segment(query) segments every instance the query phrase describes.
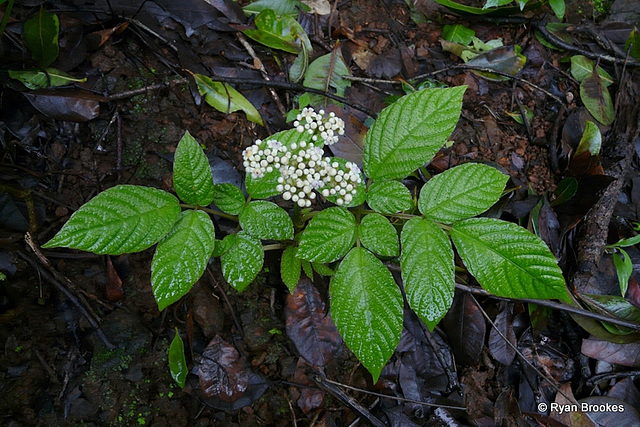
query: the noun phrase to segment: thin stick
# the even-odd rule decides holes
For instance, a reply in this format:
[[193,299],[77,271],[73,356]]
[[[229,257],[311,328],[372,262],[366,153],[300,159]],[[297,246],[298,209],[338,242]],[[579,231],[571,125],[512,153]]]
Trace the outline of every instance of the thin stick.
[[383,398],[390,399],[402,402],[417,404],[425,406],[434,407],[444,408],[456,410],[466,411],[465,407],[452,406],[448,405],[444,405],[436,403],[431,403],[425,402],[409,399],[393,396],[383,394],[362,389],[334,381],[324,377],[323,381],[336,385],[340,387],[359,392]]
[[[265,81],[271,81],[265,68],[263,63],[257,56],[254,50],[251,45],[247,41],[243,34],[239,32],[235,34],[240,42],[250,55],[254,61],[254,67],[258,69],[261,73]],[[273,88],[269,87],[269,91],[276,104],[279,111],[282,116],[286,116],[286,110],[282,102]]]

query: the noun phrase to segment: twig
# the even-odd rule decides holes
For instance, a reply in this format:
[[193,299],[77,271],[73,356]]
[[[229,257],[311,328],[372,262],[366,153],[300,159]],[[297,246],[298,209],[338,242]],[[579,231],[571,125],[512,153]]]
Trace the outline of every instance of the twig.
[[633,378],[640,377],[640,371],[628,371],[624,372],[608,372],[600,374],[596,374],[587,380],[587,385],[593,386],[602,381],[621,378]]
[[640,62],[629,58],[618,58],[608,55],[595,53],[578,47],[566,42],[549,31],[546,27],[545,22],[539,21],[535,21],[531,23],[544,37],[548,41],[554,45],[572,52],[578,53],[588,58],[596,60],[598,59],[604,62],[622,65],[626,64],[631,67],[640,67]]
[[243,334],[243,328],[238,320],[232,305],[227,296],[226,293],[219,284],[209,267],[207,267],[207,271],[209,275],[211,281],[218,289],[222,295],[226,303],[229,308],[231,315],[237,329],[238,329],[238,333]]
[[[254,67],[258,69],[261,73],[263,77],[266,81],[271,81],[268,75],[263,63],[257,56],[254,50],[251,45],[247,42],[246,38],[239,31],[236,35],[238,39],[243,46],[247,51],[254,61]],[[269,88],[270,93],[275,102],[280,113],[283,117],[286,116],[286,110],[282,102],[273,88]]]
[[310,377],[320,388],[329,393],[346,405],[361,417],[367,420],[372,425],[376,427],[387,427],[386,424],[372,414],[368,409],[363,406],[353,398],[348,395],[330,381],[323,375],[317,373],[310,376]]
[[573,403],[577,403],[574,398],[572,398],[560,390],[559,385],[556,380],[544,373],[535,366],[532,362],[528,361],[522,353],[518,349],[500,330],[491,319],[486,312],[478,302],[472,294],[470,296],[484,317],[491,326],[504,340],[506,344],[514,350],[521,360],[534,370],[534,371],[548,382],[557,392],[561,394],[569,401]]
[[[41,270],[42,277],[51,283],[67,297],[80,311],[89,322],[105,345],[109,350],[117,348],[111,344],[99,326],[97,316],[90,314],[91,308],[85,308],[88,304],[81,295],[77,297],[68,290],[62,283],[63,282],[68,285],[72,285],[70,281],[64,277],[60,282],[55,276],[60,274],[54,270],[35,244],[32,239],[30,233],[27,233],[25,239],[32,250],[36,255],[40,262],[44,264],[51,273]],[[38,269],[38,265],[30,258],[18,250],[18,255],[30,264],[33,268]]]
[[324,377],[324,381],[338,386],[344,388],[355,391],[387,399],[395,400],[400,402],[404,402],[416,404],[426,406],[433,407],[437,407],[456,410],[466,411],[465,407],[452,406],[448,405],[444,405],[436,403],[431,403],[425,402],[393,396],[383,394],[362,389],[345,384],[340,383],[329,379]]

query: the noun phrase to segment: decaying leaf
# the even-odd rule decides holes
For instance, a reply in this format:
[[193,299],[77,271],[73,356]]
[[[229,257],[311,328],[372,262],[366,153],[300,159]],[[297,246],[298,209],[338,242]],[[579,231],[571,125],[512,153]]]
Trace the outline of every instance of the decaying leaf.
[[441,323],[451,340],[451,344],[456,355],[456,360],[462,363],[470,364],[478,359],[484,346],[486,327],[484,318],[478,307],[471,297],[466,294],[456,294],[451,308]]
[[583,339],[581,350],[583,354],[594,359],[624,366],[636,367],[640,367],[640,342],[624,344],[620,344],[592,338]]
[[240,356],[234,346],[227,342],[218,335],[208,344],[202,355],[202,359],[198,369],[198,373],[200,380],[200,387],[207,397],[217,397],[226,402],[234,402],[242,396],[248,387],[249,381],[250,371],[245,362]]
[[[516,336],[513,327],[512,319],[513,313],[513,306],[510,304],[504,306],[494,321],[497,329],[492,328],[490,332],[488,345],[492,355],[499,362],[507,366],[511,364],[515,357]],[[505,337],[509,342],[508,344],[505,340]]]
[[99,101],[103,98],[83,91],[67,91],[42,90],[23,94],[28,101],[39,111],[46,116],[58,120],[76,122],[85,122],[96,118],[100,112],[100,108]]
[[287,296],[287,306],[285,310],[287,335],[293,342],[301,356],[311,364],[320,367],[325,366],[342,344],[342,340],[324,304],[318,291],[309,279],[304,278],[299,281],[292,294]]

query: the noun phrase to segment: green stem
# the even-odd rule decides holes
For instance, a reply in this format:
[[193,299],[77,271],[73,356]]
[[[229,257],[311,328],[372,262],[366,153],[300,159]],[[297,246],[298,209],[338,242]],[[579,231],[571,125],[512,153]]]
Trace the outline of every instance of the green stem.
[[286,245],[285,245],[281,243],[275,243],[273,244],[263,245],[263,249],[264,251],[277,250],[286,248]]
[[201,210],[210,214],[213,215],[232,220],[238,222],[238,216],[228,214],[223,212],[217,211],[214,210],[209,208],[198,206],[191,205],[187,204],[180,204],[181,207],[186,208],[197,210]]

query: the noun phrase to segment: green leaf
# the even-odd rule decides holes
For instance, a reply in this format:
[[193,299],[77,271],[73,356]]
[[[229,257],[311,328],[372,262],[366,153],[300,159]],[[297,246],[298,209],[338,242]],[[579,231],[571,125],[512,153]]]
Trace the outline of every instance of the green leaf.
[[[580,298],[586,301],[592,310],[599,313],[612,316],[616,318],[621,319],[640,324],[640,309],[636,307],[624,298],[619,296],[609,295],[581,294]],[[602,321],[602,325],[611,333],[618,335],[626,335],[635,332],[634,330]]]
[[640,60],[640,32],[637,27],[634,27],[625,43],[624,50],[629,52],[630,55],[636,59]]
[[257,14],[271,8],[278,16],[287,15],[292,15],[297,16],[299,8],[304,11],[309,11],[310,8],[305,4],[297,0],[259,0],[249,4],[242,9],[247,14]]
[[513,0],[487,0],[483,8],[484,9],[494,8],[507,5],[508,4],[512,3]]
[[306,228],[302,233],[302,237],[299,245],[298,257],[306,260],[327,263],[335,261],[343,257],[355,243],[356,231],[356,224],[355,219],[352,213],[345,209],[340,207],[331,207],[320,212],[312,218]]
[[246,174],[245,184],[247,192],[253,199],[264,199],[281,193],[276,188],[278,184],[278,179],[281,175],[279,170],[275,170],[267,172],[260,178],[255,178],[250,174]]
[[173,169],[174,173],[173,181],[175,190],[180,199],[189,205],[207,206],[213,201],[213,179],[212,174],[208,160],[201,147],[188,131],[187,131],[180,141],[176,149]]
[[313,281],[314,276],[313,271],[314,271],[312,266],[310,262],[305,260],[301,260],[301,262],[302,268],[306,276],[312,281]]
[[210,257],[219,257],[228,252],[232,247],[235,242],[235,234],[225,236],[222,240],[215,239],[215,244],[214,249]]
[[[341,76],[352,75],[345,63],[340,50],[335,51],[318,58],[308,66],[303,83],[305,87],[326,91],[334,90],[336,95],[343,97],[347,87],[351,86],[351,82]],[[309,94],[311,105],[319,105],[324,103],[324,97],[316,94]]]
[[25,22],[24,27],[23,36],[25,44],[31,53],[33,58],[40,67],[45,68],[52,64],[58,56],[59,52],[58,36],[59,30],[59,20],[57,15],[49,13],[41,6],[39,13]]
[[291,82],[296,83],[300,82],[303,78],[305,74],[309,64],[309,52],[304,47],[297,56],[293,62],[289,71],[289,78]]
[[56,87],[85,82],[86,78],[79,79],[59,70],[52,68],[47,68],[44,70],[8,70],[9,77],[20,81],[28,88],[33,90],[40,89],[44,89],[48,87]]
[[[594,61],[582,55],[575,55],[571,57],[571,75],[579,82],[581,82],[592,74],[595,65]],[[610,74],[600,67],[598,66],[596,69],[603,85],[607,87],[614,83],[614,81]]]
[[295,19],[287,15],[277,16],[275,11],[269,9],[265,9],[257,15],[254,21],[255,29],[247,29],[242,31],[245,35],[262,44],[271,48],[285,51],[291,53],[296,54],[300,52],[304,45],[309,52],[313,49],[305,31]]
[[445,89],[425,89],[402,97],[396,102],[383,110],[365,137],[363,159],[364,172],[371,180],[388,179],[402,179],[419,167],[430,161],[447,140],[457,123],[462,105],[462,99],[466,86]]
[[235,185],[228,183],[224,183],[222,184],[215,184],[213,187],[213,201],[216,206],[224,212],[233,215],[238,215],[244,207],[246,201],[242,191]]
[[600,131],[597,125],[592,122],[587,120],[585,124],[585,128],[579,144],[573,156],[575,157],[585,152],[589,152],[591,156],[595,156],[599,155],[602,142],[602,139]]
[[188,369],[184,351],[184,345],[177,328],[175,330],[175,335],[170,345],[168,357],[171,375],[174,380],[181,388],[185,388],[186,377],[188,373]]
[[640,234],[630,238],[624,239],[621,240],[612,245],[607,246],[609,247],[615,247],[619,248],[624,247],[634,246],[640,243]]
[[232,287],[241,292],[254,280],[262,268],[264,259],[264,251],[259,240],[244,231],[241,231],[235,235],[228,235],[225,239],[229,238],[233,244],[231,248],[224,254],[221,257],[223,276]]
[[[460,12],[464,14],[480,15],[495,16],[510,16],[519,13],[523,10],[518,6],[511,7],[507,6],[498,8],[490,8],[486,9],[464,5],[451,0],[435,0],[435,2],[457,12]],[[530,10],[538,8],[541,6],[542,2],[535,2],[532,4],[527,4],[525,10]]]
[[281,258],[281,277],[283,282],[288,288],[291,294],[300,279],[301,273],[301,263],[300,259],[296,257],[297,250],[298,249],[292,246],[288,246],[283,252]]
[[404,225],[401,235],[402,248],[401,263],[402,277],[410,307],[425,323],[431,331],[448,311],[452,304],[455,287],[454,272],[454,255],[449,238],[444,231],[431,221],[420,218],[413,218]]
[[63,227],[43,248],[65,247],[103,254],[116,255],[141,251],[156,243],[169,232],[176,222],[180,214],[179,199],[164,191],[152,188],[129,185],[120,185],[104,191],[82,206],[75,212]]
[[394,226],[390,223],[388,219],[381,215],[376,213],[371,213],[363,217],[358,227],[359,235],[362,245],[371,251],[381,256],[389,256],[394,257],[399,255],[398,236],[397,232]]
[[516,224],[491,218],[473,218],[453,224],[451,236],[461,258],[471,274],[475,277],[483,288],[496,295],[511,298],[550,299],[570,300],[561,271],[556,262],[555,258],[542,240]]
[[475,216],[485,211],[498,201],[509,177],[496,169],[483,164],[467,163],[450,169],[430,179],[421,189],[418,204],[419,211],[427,218],[444,223],[451,223],[455,221]]
[[444,25],[442,32],[442,38],[448,41],[460,44],[466,46],[470,44],[472,39],[475,35],[475,31],[463,25],[458,24],[456,25]]
[[332,276],[335,272],[330,268],[324,264],[322,263],[314,262],[310,264],[312,264],[313,270],[314,270],[319,274],[323,276]]
[[566,202],[572,198],[576,194],[578,187],[578,182],[576,178],[572,177],[568,177],[561,180],[554,192],[555,199],[550,203],[552,207]]
[[228,114],[240,110],[244,111],[249,121],[263,125],[262,118],[254,106],[241,94],[232,87],[225,83],[217,82],[206,76],[199,74],[193,74],[199,93],[205,97],[205,101],[211,106],[223,113]]
[[215,229],[209,216],[204,211],[185,210],[169,234],[159,242],[151,266],[151,282],[154,295],[160,311],[169,305],[177,301],[183,296],[187,294],[193,285],[202,275],[214,248],[215,240]]
[[612,124],[615,118],[615,114],[613,102],[610,94],[602,78],[594,71],[580,83],[580,97],[588,111],[592,114],[594,118],[604,125],[608,125]]
[[383,180],[372,183],[367,190],[366,196],[368,205],[375,211],[385,214],[392,214],[411,209],[413,202],[410,191],[401,182],[390,180]]
[[403,323],[403,302],[401,293],[390,272],[375,256],[365,249],[356,247],[349,252],[341,263],[331,281],[329,292],[331,300],[331,316],[346,344],[372,375],[376,383],[382,370],[393,353],[399,341]]
[[239,222],[242,228],[252,235],[260,239],[284,240],[293,238],[293,223],[286,211],[274,203],[266,201],[251,201],[242,211],[239,216]]
[[562,20],[565,14],[565,0],[549,0],[549,4],[557,18],[561,20]]
[[633,272],[633,264],[627,252],[620,248],[617,249],[621,254],[615,253],[613,254],[613,258],[615,266],[620,287],[621,294],[623,297],[626,293],[628,286],[629,280]]

